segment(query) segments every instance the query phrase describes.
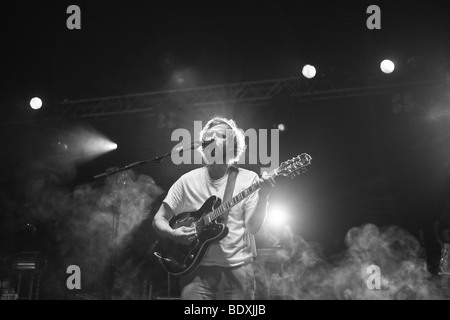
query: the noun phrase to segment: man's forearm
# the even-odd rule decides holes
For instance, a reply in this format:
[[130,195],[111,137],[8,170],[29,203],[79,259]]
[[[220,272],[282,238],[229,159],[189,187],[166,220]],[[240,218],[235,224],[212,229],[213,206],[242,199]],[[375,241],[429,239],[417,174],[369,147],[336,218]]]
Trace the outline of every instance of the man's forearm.
[[260,231],[261,228],[266,218],[267,212],[267,198],[259,198],[255,209],[253,213],[249,218],[247,227],[249,231],[251,234],[255,234]]
[[170,226],[168,221],[163,217],[155,217],[153,221],[153,227],[157,234],[163,237],[169,238],[173,238],[173,230]]

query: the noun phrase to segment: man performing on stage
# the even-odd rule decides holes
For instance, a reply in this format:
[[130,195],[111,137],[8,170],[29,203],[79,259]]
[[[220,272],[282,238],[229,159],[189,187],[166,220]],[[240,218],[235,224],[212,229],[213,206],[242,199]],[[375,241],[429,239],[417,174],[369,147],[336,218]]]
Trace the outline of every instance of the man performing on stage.
[[212,299],[254,299],[255,288],[254,259],[256,255],[256,249],[254,236],[261,228],[266,217],[266,208],[269,195],[275,184],[274,179],[265,174],[260,179],[255,172],[233,166],[238,161],[245,149],[245,138],[242,130],[238,128],[233,120],[220,117],[215,117],[206,123],[200,135],[200,141],[214,141],[202,150],[202,155],[207,165],[189,172],[179,178],[171,187],[153,221],[153,227],[160,236],[181,245],[188,246],[200,238],[198,225],[183,226],[176,228],[172,228],[169,222],[173,217],[182,213],[199,210],[212,195],[226,200],[250,187],[253,183],[259,183],[260,189],[253,193],[219,217],[219,221],[223,223],[228,229],[226,236],[219,241],[212,242],[205,251],[197,267],[188,273],[180,275],[181,299],[207,300]]

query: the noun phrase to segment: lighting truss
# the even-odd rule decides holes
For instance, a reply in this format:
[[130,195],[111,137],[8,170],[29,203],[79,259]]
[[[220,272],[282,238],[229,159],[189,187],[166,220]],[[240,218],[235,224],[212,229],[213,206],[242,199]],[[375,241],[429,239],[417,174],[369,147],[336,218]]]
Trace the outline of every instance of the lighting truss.
[[308,101],[345,98],[352,97],[378,95],[388,93],[399,88],[440,85],[445,80],[435,79],[414,79],[410,77],[390,76],[384,76],[336,80],[323,76],[310,80],[297,77],[284,78],[220,85],[134,94],[118,96],[78,100],[67,100],[52,106],[51,111],[44,116],[37,118],[32,115],[24,118],[23,115],[14,115],[1,122],[9,124],[28,122],[37,120],[44,121],[78,118],[87,118],[123,115],[128,114],[156,114],[157,110],[169,108],[174,106],[178,107],[202,109],[219,106],[262,106],[267,104],[275,98],[286,97],[293,97]]

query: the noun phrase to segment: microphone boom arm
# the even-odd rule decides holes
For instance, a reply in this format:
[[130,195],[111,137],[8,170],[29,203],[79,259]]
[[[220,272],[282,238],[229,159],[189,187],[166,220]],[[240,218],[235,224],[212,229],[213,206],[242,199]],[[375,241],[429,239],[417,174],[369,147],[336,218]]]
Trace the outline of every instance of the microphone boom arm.
[[[192,150],[199,146],[200,145],[198,144],[203,145],[204,143],[197,141],[187,145],[183,147],[178,148],[161,156],[158,156],[152,159],[148,160],[139,161],[123,167],[119,168],[115,168],[111,170],[107,170],[106,172],[101,173],[94,176],[94,179],[97,179],[103,177],[123,171],[128,170],[135,167],[141,166],[148,163],[161,163],[165,158],[169,157],[173,154],[181,152],[183,152],[186,147],[187,146],[189,146]],[[208,144],[211,143],[210,141]]]

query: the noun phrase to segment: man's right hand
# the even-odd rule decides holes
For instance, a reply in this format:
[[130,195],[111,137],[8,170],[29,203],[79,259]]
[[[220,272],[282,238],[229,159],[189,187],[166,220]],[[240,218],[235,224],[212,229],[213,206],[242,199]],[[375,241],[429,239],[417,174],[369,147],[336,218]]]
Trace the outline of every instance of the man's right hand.
[[195,227],[188,227],[182,226],[182,227],[175,229],[173,229],[172,236],[172,240],[176,242],[184,245],[188,245],[198,238],[197,232]]

